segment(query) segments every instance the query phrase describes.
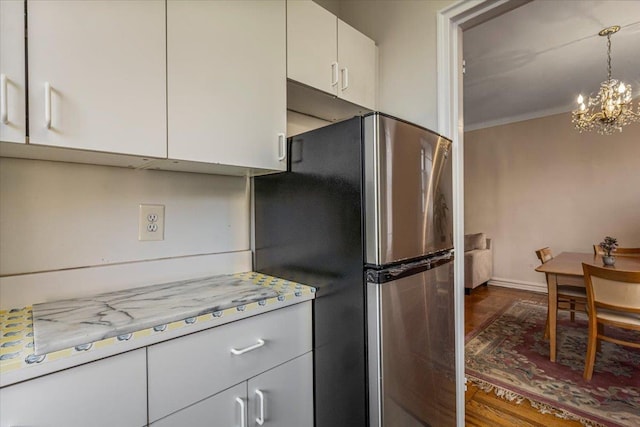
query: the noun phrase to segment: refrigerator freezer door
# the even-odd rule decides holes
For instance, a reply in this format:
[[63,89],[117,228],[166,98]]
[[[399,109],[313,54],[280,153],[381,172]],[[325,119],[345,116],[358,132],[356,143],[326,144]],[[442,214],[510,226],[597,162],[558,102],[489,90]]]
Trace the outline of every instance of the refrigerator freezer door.
[[370,423],[371,427],[386,427],[453,426],[456,421],[456,400],[454,326],[453,262],[447,262],[435,268],[393,281],[381,284],[369,282],[367,286],[368,314]]
[[365,224],[366,240],[366,263],[373,265],[384,265],[395,262],[419,257],[452,247],[452,176],[449,155],[452,142],[423,128],[377,113],[364,117]]

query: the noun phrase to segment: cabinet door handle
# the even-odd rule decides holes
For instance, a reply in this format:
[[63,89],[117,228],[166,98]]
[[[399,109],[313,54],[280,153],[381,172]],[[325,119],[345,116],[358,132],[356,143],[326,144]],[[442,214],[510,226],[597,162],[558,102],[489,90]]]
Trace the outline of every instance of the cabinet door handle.
[[282,161],[286,159],[286,141],[285,134],[283,133],[278,133],[278,145],[279,143],[278,150],[278,161]]
[[338,83],[338,64],[337,62],[333,62],[331,65],[332,73],[332,77],[331,86],[336,86]]
[[3,124],[9,124],[8,117],[8,112],[7,89],[7,80],[5,74],[0,74],[0,119]]
[[342,71],[342,89],[343,91],[347,89],[349,85],[349,75],[348,68],[343,68]]
[[242,349],[239,349],[231,348],[230,352],[234,355],[240,355],[251,351],[259,348],[265,345],[265,341],[261,339],[258,339],[256,344],[247,347]]
[[44,104],[45,110],[45,125],[47,129],[51,129],[51,86],[49,82],[44,82],[45,96]]
[[257,389],[256,388],[255,393],[259,398],[259,402],[260,414],[258,418],[256,418],[256,423],[261,426],[264,425],[265,420],[264,409],[264,394],[261,390]]
[[245,403],[243,399],[239,397],[236,397],[235,401],[239,404],[240,414],[240,426],[243,427],[247,427],[245,412]]

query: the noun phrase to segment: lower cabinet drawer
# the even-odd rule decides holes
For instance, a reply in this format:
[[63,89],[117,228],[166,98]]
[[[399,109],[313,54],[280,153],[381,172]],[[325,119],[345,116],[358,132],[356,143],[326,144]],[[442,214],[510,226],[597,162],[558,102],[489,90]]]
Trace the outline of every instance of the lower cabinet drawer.
[[148,349],[148,387],[149,421],[154,421],[242,382],[286,361],[310,351],[312,347],[311,302],[305,302],[280,309],[151,346]]
[[145,349],[141,349],[48,375],[0,389],[0,426],[5,427],[15,426],[114,427],[141,427],[147,424]]

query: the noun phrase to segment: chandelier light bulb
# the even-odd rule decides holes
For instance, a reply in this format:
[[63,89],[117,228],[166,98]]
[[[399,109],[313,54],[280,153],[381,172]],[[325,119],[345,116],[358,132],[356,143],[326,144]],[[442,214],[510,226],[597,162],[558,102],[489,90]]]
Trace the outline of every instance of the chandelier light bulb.
[[626,88],[624,84],[624,83],[621,82],[618,88],[618,92],[621,94],[625,92]]
[[577,99],[577,103],[583,105],[584,98],[583,98],[582,94],[579,94],[578,98]]

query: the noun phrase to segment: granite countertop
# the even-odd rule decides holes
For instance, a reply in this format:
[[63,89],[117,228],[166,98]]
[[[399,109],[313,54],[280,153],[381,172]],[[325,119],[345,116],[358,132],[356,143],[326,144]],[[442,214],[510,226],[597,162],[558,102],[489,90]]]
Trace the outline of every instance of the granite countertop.
[[0,312],[0,385],[4,386],[12,383],[173,338],[314,298],[316,288],[254,272],[206,277],[135,288],[92,296],[44,303]]

